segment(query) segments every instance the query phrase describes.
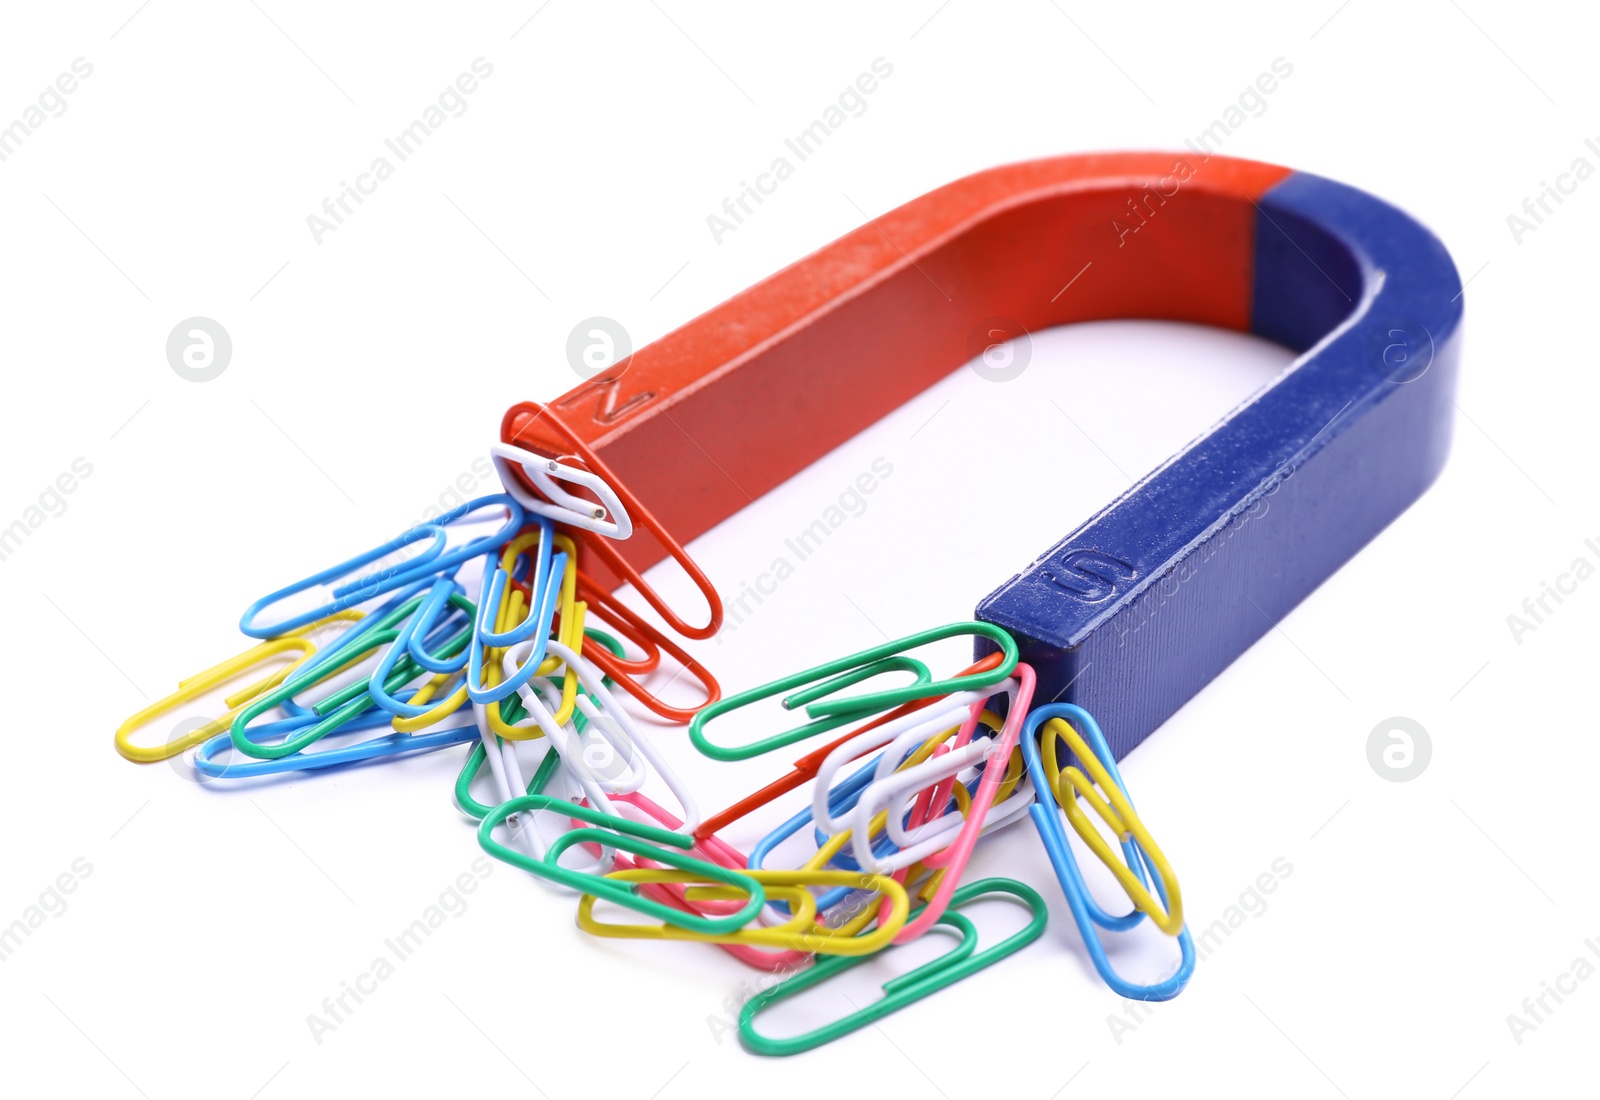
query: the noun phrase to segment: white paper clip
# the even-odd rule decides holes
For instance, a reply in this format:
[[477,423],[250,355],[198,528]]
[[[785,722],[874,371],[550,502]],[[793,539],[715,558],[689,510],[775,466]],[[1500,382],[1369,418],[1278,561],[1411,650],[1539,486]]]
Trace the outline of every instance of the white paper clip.
[[[599,476],[510,444],[498,443],[491,447],[490,454],[507,493],[526,509],[551,520],[621,540],[630,538],[633,530],[631,519],[616,492]],[[599,503],[565,491],[557,481],[570,483],[585,488],[599,498]],[[529,492],[512,473],[513,464],[545,495],[541,497]]]

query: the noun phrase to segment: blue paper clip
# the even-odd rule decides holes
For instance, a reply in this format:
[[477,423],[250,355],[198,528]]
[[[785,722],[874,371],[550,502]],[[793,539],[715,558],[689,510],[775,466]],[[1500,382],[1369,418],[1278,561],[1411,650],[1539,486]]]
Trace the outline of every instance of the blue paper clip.
[[[433,729],[413,734],[390,733],[339,748],[297,753],[274,759],[245,758],[229,763],[218,762],[215,757],[232,747],[231,734],[224,732],[210,738],[195,750],[192,762],[196,772],[208,778],[241,779],[298,771],[315,770],[433,750],[478,739],[476,724],[444,730]],[[392,717],[382,710],[361,716],[342,727],[340,733],[387,727]],[[290,736],[301,726],[288,719],[258,727],[254,732],[275,735],[280,739]]]
[[[363,690],[353,690],[354,685],[340,690],[315,705],[310,719],[276,744],[257,741],[253,735],[258,729],[270,727],[275,723],[254,723],[257,719],[286,699],[325,678],[326,674],[320,667],[309,671],[303,667],[271,690],[245,704],[234,716],[230,731],[234,746],[247,755],[263,759],[277,759],[301,751],[308,745],[340,729],[373,708],[370,676]],[[422,598],[417,595],[408,605],[403,605],[378,620],[379,628],[362,634],[360,649],[351,654],[340,653],[344,663],[356,663],[367,653],[391,646],[404,633],[403,619],[409,620]],[[392,675],[393,684],[382,685],[389,691],[398,690],[407,680],[415,678],[415,671],[407,670]],[[465,644],[470,640],[464,628],[457,633],[456,644]]]
[[[407,654],[419,631],[419,621],[428,604],[426,600],[401,627],[396,637],[382,653],[368,682],[368,694],[373,702],[390,714],[402,717],[415,717],[438,705],[437,701],[422,706],[401,701],[386,687],[401,656]],[[473,606],[464,597],[452,596],[452,590],[457,587],[452,579],[445,577],[435,579],[430,597],[442,591],[445,599],[455,599],[467,610]],[[467,628],[463,626],[448,634],[442,645],[447,649],[454,647],[467,636]],[[450,625],[448,619],[440,628],[441,634],[450,631]]]
[[267,626],[260,626],[255,621],[267,608],[284,599],[332,582],[424,538],[432,538],[432,544],[409,562],[427,565],[440,560],[448,537],[442,526],[435,524],[424,524],[355,557],[272,592],[251,604],[240,618],[240,630],[248,636],[260,639],[270,638],[307,625],[405,585],[414,578],[400,575],[386,568],[363,579],[358,590],[347,585],[334,591],[334,600],[320,607]]
[[[499,616],[502,599],[511,577],[506,570],[486,558],[483,581],[474,632],[474,643],[497,647],[509,647],[527,639],[538,629],[540,616],[533,614],[533,608],[523,622],[504,632],[494,632],[494,625]],[[532,592],[543,593],[550,584],[552,575],[553,527],[549,520],[539,515],[537,521],[540,531],[537,553],[534,557],[534,577],[528,584]],[[559,584],[559,570],[555,575]],[[539,660],[544,656],[540,650]]]
[[[453,573],[463,562],[487,553],[509,540],[524,522],[522,506],[504,493],[474,499],[426,524],[422,524],[367,552],[275,591],[249,605],[240,620],[240,630],[248,636],[263,639],[282,634],[393,591],[444,573]],[[328,585],[411,544],[431,537],[432,543],[418,555],[334,587],[330,603],[266,627],[255,622],[265,610],[280,601],[319,586]],[[444,528],[470,513],[494,505],[508,508],[508,521],[496,532],[447,551],[448,532]]]
[[[384,603],[353,624],[333,641],[319,650],[297,668],[297,674],[304,676],[339,657],[342,652],[357,644],[368,634],[383,625],[388,615],[425,590],[428,586],[426,581],[411,584],[391,594]],[[283,699],[277,706],[289,717],[303,717],[320,715],[315,705],[308,707],[301,704],[291,696]]]
[[529,611],[528,621],[534,626],[523,636],[535,638],[535,644],[527,660],[497,685],[485,686],[483,682],[483,656],[485,648],[476,632],[482,625],[482,616],[476,616],[474,625],[475,635],[469,646],[469,658],[466,685],[469,698],[473,703],[482,705],[506,699],[533,678],[544,659],[554,616],[559,598],[561,580],[568,559],[564,551],[553,554],[547,585],[542,591],[536,588],[532,590],[539,603]]
[[[399,585],[447,571],[453,572],[467,561],[494,551],[512,538],[524,523],[524,509],[515,499],[504,493],[474,498],[422,526],[443,529],[472,513],[494,506],[502,506],[508,509],[508,519],[498,531],[427,559],[415,559],[407,561],[368,577],[359,578],[335,589],[333,594],[338,598],[365,592],[357,602],[361,602]],[[375,582],[383,587],[371,587]]]
[[441,659],[429,651],[426,640],[433,633],[439,616],[448,604],[452,604],[452,597],[459,597],[446,623],[452,621],[458,612],[471,607],[465,600],[464,589],[453,581],[447,584],[434,583],[414,617],[414,628],[408,633],[407,653],[419,666],[437,674],[446,674],[459,671],[465,667],[468,657],[466,648],[453,657]]
[[[1120,916],[1108,914],[1090,895],[1067,838],[1058,807],[1047,800],[1054,787],[1044,768],[1038,749],[1038,730],[1046,721],[1059,717],[1070,721],[1085,737],[1124,795],[1128,793],[1102,731],[1090,713],[1071,703],[1052,703],[1034,709],[1028,716],[1021,741],[1027,768],[1037,796],[1029,812],[1040,836],[1094,966],[1110,988],[1128,999],[1155,1001],[1169,1000],[1181,992],[1194,972],[1195,956],[1192,939],[1186,924],[1178,937],[1181,959],[1177,972],[1160,981],[1144,985],[1125,980],[1112,968],[1096,927],[1116,932],[1127,931],[1145,918],[1138,910]],[[1144,853],[1135,841],[1122,841],[1125,862],[1142,883],[1154,879],[1155,888],[1164,906],[1168,902],[1162,876],[1148,875]]]

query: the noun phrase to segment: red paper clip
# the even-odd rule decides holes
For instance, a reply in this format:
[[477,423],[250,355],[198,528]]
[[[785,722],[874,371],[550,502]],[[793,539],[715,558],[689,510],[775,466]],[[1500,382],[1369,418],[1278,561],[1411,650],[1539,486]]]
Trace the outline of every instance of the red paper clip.
[[[618,657],[602,647],[586,649],[584,655],[641,703],[660,717],[679,724],[687,724],[700,709],[721,698],[720,685],[709,671],[656,627],[604,589],[580,569],[577,573],[577,596],[589,606],[589,615],[602,621],[644,652],[644,657],[636,659]],[[660,663],[663,650],[695,677],[706,693],[706,699],[694,708],[672,707],[644,689],[636,678],[654,671]],[[528,597],[529,588],[521,582],[513,580],[510,585]],[[559,614],[554,623],[559,626]]]
[[[604,479],[623,503],[637,530],[646,529],[685,571],[707,601],[710,619],[705,626],[693,627],[682,620],[607,540],[581,531],[584,542],[622,582],[631,583],[651,607],[681,636],[701,640],[712,637],[723,621],[723,606],[717,591],[700,568],[658,520],[592,449],[546,404],[527,400],[508,409],[501,424],[503,441],[543,452],[547,451],[531,433],[536,424],[551,431],[568,447],[572,455],[550,455],[558,459],[575,456],[588,471]],[[538,491],[518,469],[512,473],[530,493]]]
[[634,677],[642,662],[630,662],[617,658],[603,647],[586,648],[583,654],[627,692],[660,717],[679,724],[688,724],[699,710],[721,698],[720,685],[708,670],[656,627],[597,584],[580,568],[577,572],[577,589],[579,598],[588,604],[590,615],[597,615],[646,650],[647,654],[655,648],[655,657],[646,670],[658,664],[663,650],[699,682],[707,695],[703,702],[691,708],[682,708],[669,705],[644,689]]

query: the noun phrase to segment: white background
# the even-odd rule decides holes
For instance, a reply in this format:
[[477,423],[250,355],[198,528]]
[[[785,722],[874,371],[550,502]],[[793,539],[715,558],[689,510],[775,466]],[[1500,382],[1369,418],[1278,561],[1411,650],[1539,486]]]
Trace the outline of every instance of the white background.
[[[0,568],[11,704],[0,790],[0,926],[21,917],[78,858],[93,870],[0,967],[0,1079],[9,1093],[237,1097],[374,1092],[632,1096],[873,1094],[1155,1095],[1191,1085],[1238,1096],[1505,1096],[1590,1080],[1600,981],[1586,981],[1519,1043],[1506,1022],[1600,937],[1600,891],[1590,874],[1597,741],[1591,704],[1600,580],[1587,580],[1519,643],[1506,622],[1600,538],[1594,490],[1594,246],[1600,185],[1591,179],[1520,243],[1505,220],[1600,137],[1593,41],[1576,8],[1484,3],[1097,6],[1074,2],[759,5],[558,1],[341,9],[291,0],[8,6],[0,33],[0,122],[19,116],[79,56],[94,72],[0,167],[7,409],[0,462],[0,527],[17,519],[79,457],[93,472]],[[618,318],[640,346],[873,216],[966,173],[1017,159],[1087,150],[1176,147],[1211,124],[1278,57],[1294,72],[1221,150],[1331,176],[1396,202],[1437,231],[1470,281],[1455,450],[1438,485],[1123,763],[1128,785],[1179,871],[1192,924],[1220,918],[1280,856],[1294,869],[1171,1001],[1136,1019],[1096,978],[1028,825],[984,843],[972,871],[1022,877],[1053,899],[1046,939],[982,975],[790,1065],[748,1056],[715,1022],[754,973],[713,948],[591,940],[572,925],[573,903],[502,865],[380,990],[318,1043],[306,1024],[481,854],[449,795],[461,751],[301,780],[207,788],[112,753],[115,726],[186,676],[245,647],[233,625],[250,599],[409,526],[487,449],[507,404],[569,389],[567,333],[592,314]],[[878,456],[895,470],[855,517],[723,643],[699,648],[731,690],[952,618],[1288,364],[1288,353],[1241,337],[1155,325],[1100,325],[1036,335],[1028,373],[1003,387],[962,370],[692,547],[724,589],[754,575]],[[717,244],[705,221],[879,57],[894,74],[744,225]],[[455,116],[320,245],[305,221],[480,56],[494,68]],[[167,333],[195,314],[226,326],[234,358],[215,382],[182,381],[165,362]],[[1368,734],[1396,714],[1429,730],[1433,760],[1418,780],[1388,783],[1367,764]],[[669,730],[658,738],[711,809],[775,776],[781,760],[710,766]],[[728,831],[745,848],[784,811]],[[1148,978],[1164,960],[1128,951],[1118,961]],[[838,987],[863,1004],[880,969]]]

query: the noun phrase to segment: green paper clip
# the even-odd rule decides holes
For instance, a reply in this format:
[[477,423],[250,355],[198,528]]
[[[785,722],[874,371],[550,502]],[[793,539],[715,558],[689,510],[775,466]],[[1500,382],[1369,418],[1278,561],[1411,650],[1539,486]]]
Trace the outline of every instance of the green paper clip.
[[[593,808],[541,794],[516,797],[491,810],[482,820],[478,833],[479,844],[494,857],[537,876],[686,929],[716,935],[738,930],[757,917],[767,902],[763,886],[748,875],[683,854],[696,843],[692,836],[612,815]],[[749,900],[737,911],[719,918],[702,917],[639,895],[636,884],[560,866],[559,858],[569,847],[590,841],[705,877],[706,881],[726,884],[746,894]],[[577,828],[561,834],[541,859],[511,849],[493,838],[493,829],[514,815],[545,810],[592,823],[601,828]]]
[[[1008,632],[989,623],[962,621],[924,631],[811,668],[716,702],[698,712],[689,725],[690,740],[703,755],[721,761],[745,760],[841,727],[856,720],[916,700],[991,686],[1011,676],[1019,657],[1016,642]],[[744,746],[719,746],[707,739],[705,728],[716,716],[797,688],[805,688],[781,700],[786,710],[802,707],[813,721]],[[936,641],[963,635],[983,636],[995,642],[1004,655],[995,669],[933,682],[925,665],[901,652]],[[911,671],[916,679],[909,685],[841,698],[821,698],[833,692],[886,672]]]
[[[757,1016],[773,1003],[792,997],[852,967],[884,953],[857,957],[832,956],[819,959],[813,966],[757,994],[741,1008],[738,1032],[743,1045],[754,1054],[781,1056],[804,1052],[838,1039],[1012,955],[1042,936],[1049,918],[1046,903],[1039,893],[1019,881],[996,877],[967,884],[954,893],[950,906],[937,922],[958,930],[962,941],[945,954],[883,984],[884,997],[847,1016],[806,1033],[788,1038],[772,1038],[759,1034],[753,1025]],[[1026,904],[1034,915],[1025,927],[994,946],[976,953],[978,931],[970,919],[955,910],[966,904],[990,894],[1008,894]]]

